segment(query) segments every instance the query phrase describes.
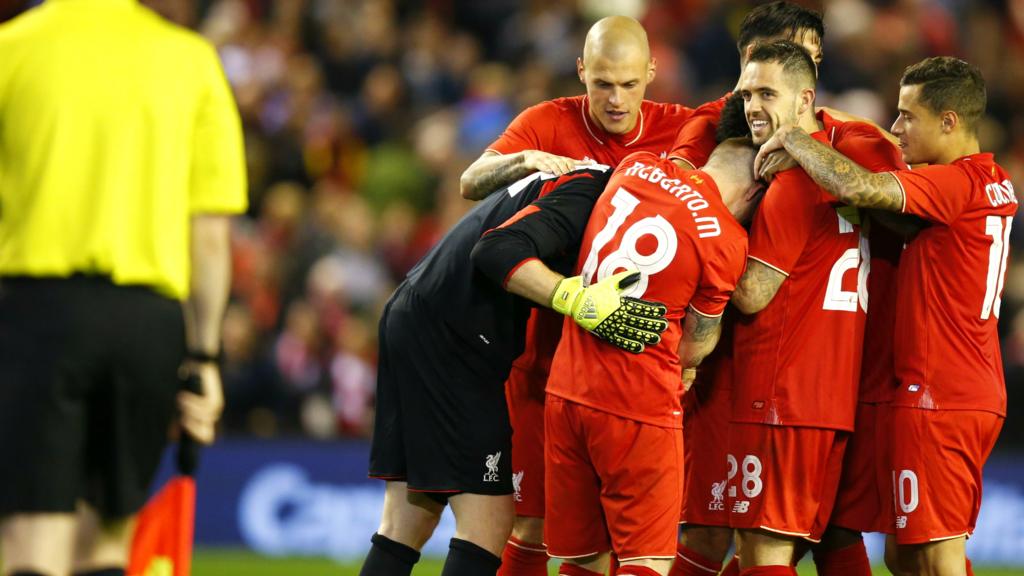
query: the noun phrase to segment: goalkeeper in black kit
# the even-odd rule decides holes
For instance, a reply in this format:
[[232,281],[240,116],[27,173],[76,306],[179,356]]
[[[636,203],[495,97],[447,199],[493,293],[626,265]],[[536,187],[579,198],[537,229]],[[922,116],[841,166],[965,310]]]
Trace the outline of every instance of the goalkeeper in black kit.
[[524,349],[524,328],[533,301],[567,315],[607,344],[637,353],[658,342],[667,325],[664,305],[618,295],[638,278],[638,273],[621,273],[587,287],[576,277],[564,278],[560,272],[572,269],[587,220],[611,173],[607,167],[594,165],[557,177],[538,172],[493,194],[476,206],[415,266],[387,303],[380,324],[377,411],[370,461],[370,476],[387,481],[382,521],[360,574],[367,576],[409,575],[446,504],[451,505],[457,525],[442,575],[495,574],[514,519],[510,457],[512,435],[503,387],[513,361]]

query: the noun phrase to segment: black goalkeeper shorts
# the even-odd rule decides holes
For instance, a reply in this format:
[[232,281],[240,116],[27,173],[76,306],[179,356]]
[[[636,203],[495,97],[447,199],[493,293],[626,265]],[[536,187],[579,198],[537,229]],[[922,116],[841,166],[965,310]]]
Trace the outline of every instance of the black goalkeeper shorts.
[[73,276],[67,279],[0,278],[0,439],[4,452],[0,464],[0,514],[27,512],[73,512],[79,498],[89,502],[107,519],[134,514],[144,502],[167,441],[169,423],[175,413],[175,396],[179,386],[178,370],[184,354],[184,327],[181,303],[159,295],[146,288],[116,286],[102,277]]
[[376,416],[370,463],[370,476],[387,480],[407,481],[410,490],[431,493],[440,496],[463,492],[490,495],[511,494],[511,431],[504,391],[508,367],[499,367],[477,353],[440,320],[434,318],[417,295],[404,283],[388,302],[380,323]]

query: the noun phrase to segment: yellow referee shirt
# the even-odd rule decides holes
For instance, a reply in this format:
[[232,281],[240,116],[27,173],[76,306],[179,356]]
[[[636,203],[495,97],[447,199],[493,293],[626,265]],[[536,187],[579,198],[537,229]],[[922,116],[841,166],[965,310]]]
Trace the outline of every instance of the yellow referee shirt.
[[189,286],[189,217],[198,213],[238,213],[246,208],[245,169],[240,120],[214,48],[198,35],[166,21],[133,0],[51,0],[0,27],[0,276],[66,277],[74,273],[106,274],[120,285],[147,285],[172,298],[186,298]]

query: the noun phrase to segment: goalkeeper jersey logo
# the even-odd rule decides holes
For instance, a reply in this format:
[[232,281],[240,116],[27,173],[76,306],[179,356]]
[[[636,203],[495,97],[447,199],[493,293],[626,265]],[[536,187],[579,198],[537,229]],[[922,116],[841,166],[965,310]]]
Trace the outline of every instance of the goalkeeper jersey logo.
[[498,468],[498,464],[501,454],[501,450],[492,455],[488,455],[485,460],[485,465],[488,470],[483,476],[483,482],[499,482]]

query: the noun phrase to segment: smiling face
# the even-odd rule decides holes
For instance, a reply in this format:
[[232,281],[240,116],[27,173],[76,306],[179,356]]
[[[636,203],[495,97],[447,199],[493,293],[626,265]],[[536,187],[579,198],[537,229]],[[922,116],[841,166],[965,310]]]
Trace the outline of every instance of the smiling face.
[[605,131],[612,134],[623,134],[632,130],[636,125],[647,84],[654,78],[655,72],[654,63],[643,49],[625,49],[613,54],[596,53],[578,61],[578,73],[581,81],[585,84],[589,102],[591,119]]
[[943,143],[942,117],[920,101],[922,85],[907,85],[901,87],[898,102],[899,115],[891,128],[892,134],[898,137],[903,159],[907,164],[917,164],[936,163],[943,150]]
[[741,75],[737,90],[744,102],[744,111],[754,144],[758,146],[769,140],[781,124],[795,124],[798,120],[801,103],[801,93],[786,79],[783,66],[777,62],[751,62],[746,65]]

